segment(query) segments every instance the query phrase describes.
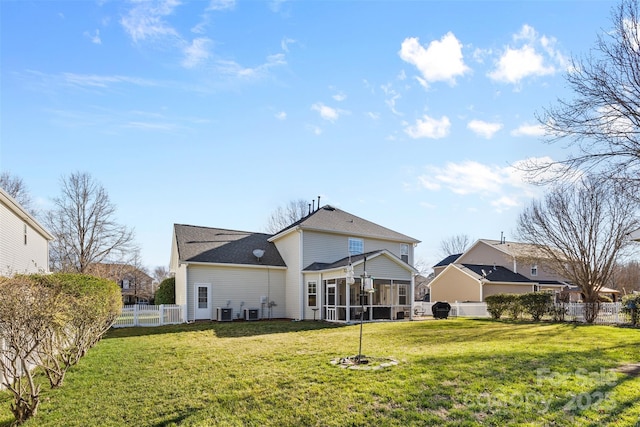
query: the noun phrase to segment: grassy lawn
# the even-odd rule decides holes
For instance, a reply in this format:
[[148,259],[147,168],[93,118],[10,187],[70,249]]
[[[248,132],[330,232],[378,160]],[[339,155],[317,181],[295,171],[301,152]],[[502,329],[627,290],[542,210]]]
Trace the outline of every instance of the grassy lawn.
[[[132,328],[113,330],[70,371],[62,389],[51,391],[44,384],[39,414],[26,426],[315,426],[444,426],[507,425],[530,426],[640,426],[640,377],[637,370],[626,373],[613,371],[640,362],[640,330],[613,327],[541,323],[514,323],[483,320],[453,319],[364,324],[363,355],[395,358],[399,365],[377,370],[348,370],[330,364],[332,359],[357,354],[359,326],[334,326],[319,322],[264,321],[258,322],[208,323],[152,328]],[[8,425],[11,420],[8,395],[0,392],[0,425]]]

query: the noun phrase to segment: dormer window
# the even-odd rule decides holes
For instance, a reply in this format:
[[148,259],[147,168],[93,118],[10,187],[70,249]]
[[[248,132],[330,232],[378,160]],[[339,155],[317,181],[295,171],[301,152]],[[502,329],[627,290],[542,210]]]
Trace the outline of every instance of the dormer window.
[[537,276],[538,272],[538,266],[535,264],[531,266],[531,276]]
[[348,241],[348,249],[350,256],[362,254],[364,253],[364,244],[363,239],[357,238],[349,238]]

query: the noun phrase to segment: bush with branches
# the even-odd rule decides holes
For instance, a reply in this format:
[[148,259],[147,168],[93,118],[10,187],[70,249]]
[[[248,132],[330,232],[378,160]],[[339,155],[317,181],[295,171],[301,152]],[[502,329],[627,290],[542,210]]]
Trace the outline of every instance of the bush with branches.
[[40,384],[33,378],[38,368],[44,371],[52,388],[60,386],[69,367],[75,365],[112,325],[121,310],[121,299],[119,286],[111,281],[81,274],[54,274],[50,275],[22,275],[0,279],[0,342],[4,343],[0,348],[0,365],[2,370],[3,384],[13,396],[11,408],[17,425],[36,415],[39,403]]

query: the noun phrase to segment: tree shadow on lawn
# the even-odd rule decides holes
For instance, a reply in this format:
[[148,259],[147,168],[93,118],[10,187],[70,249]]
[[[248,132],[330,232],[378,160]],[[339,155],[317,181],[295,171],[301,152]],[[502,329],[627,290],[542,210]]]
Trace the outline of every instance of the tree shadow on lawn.
[[211,331],[216,336],[222,338],[232,338],[284,333],[293,333],[306,331],[341,328],[346,325],[319,321],[295,321],[284,319],[279,320],[239,321],[228,322],[206,321],[200,321],[176,325],[149,327],[112,328],[105,335],[103,339],[136,337],[177,333]]

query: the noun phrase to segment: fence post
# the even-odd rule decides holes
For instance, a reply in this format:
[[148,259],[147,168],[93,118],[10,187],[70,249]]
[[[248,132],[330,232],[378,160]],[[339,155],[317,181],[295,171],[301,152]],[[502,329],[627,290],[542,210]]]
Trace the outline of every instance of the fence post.
[[165,305],[161,304],[159,306],[159,324],[161,327],[164,323],[164,306]]
[[134,326],[138,326],[138,304],[135,304],[134,307]]

